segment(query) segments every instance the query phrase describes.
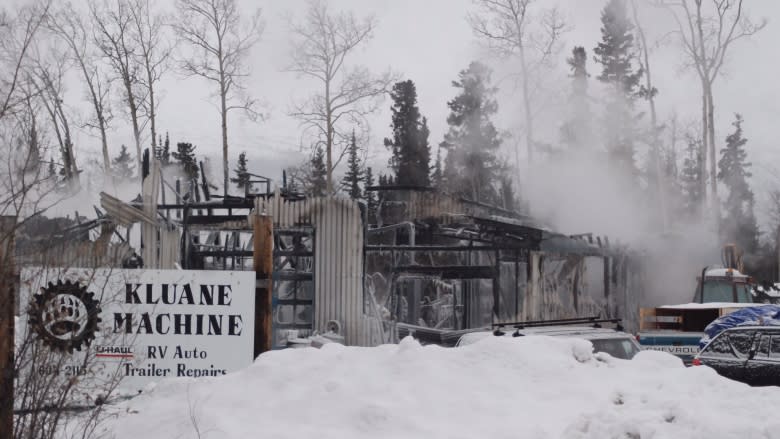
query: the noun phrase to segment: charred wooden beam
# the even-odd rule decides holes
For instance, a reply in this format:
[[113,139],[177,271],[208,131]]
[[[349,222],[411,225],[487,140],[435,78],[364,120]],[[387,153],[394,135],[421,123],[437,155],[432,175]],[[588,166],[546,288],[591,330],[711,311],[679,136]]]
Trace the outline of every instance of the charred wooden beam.
[[246,226],[243,228],[249,229],[247,221],[247,215],[190,215],[185,219],[184,223],[188,225],[211,225],[235,222],[243,222]]
[[234,257],[249,257],[253,256],[253,251],[249,250],[234,250],[214,250],[196,251],[192,251],[192,255],[196,257],[217,257],[221,258]]
[[461,266],[398,266],[393,269],[394,273],[399,274],[422,275],[441,278],[442,279],[494,279],[496,268],[493,266]]

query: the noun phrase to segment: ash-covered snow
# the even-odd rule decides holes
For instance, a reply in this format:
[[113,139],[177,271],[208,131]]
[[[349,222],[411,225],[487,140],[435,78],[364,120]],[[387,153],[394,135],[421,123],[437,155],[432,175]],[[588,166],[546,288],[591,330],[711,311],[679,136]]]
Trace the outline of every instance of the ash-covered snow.
[[320,348],[291,349],[263,354],[246,370],[218,378],[166,381],[140,397],[112,408],[118,416],[110,418],[104,428],[118,439],[197,437],[202,439],[289,438],[363,439],[368,438],[558,438],[581,439],[633,438],[651,439],[672,438],[696,439],[777,438],[780,426],[776,411],[780,404],[780,388],[755,388],[720,377],[710,367],[684,367],[679,359],[663,352],[643,351],[632,361],[617,360],[604,354],[594,354],[588,341],[537,336],[517,338],[494,337],[460,348],[424,347],[408,337],[399,344],[369,348],[347,347],[333,343]]

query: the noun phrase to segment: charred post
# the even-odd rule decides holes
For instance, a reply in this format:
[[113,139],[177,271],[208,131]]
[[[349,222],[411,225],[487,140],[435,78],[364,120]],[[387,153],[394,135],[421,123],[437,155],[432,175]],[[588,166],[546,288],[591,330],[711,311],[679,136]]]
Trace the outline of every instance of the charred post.
[[254,234],[253,239],[253,263],[256,276],[255,303],[255,326],[254,357],[272,349],[272,282],[273,260],[273,220],[271,216],[255,214],[252,217]]
[[15,268],[14,259],[14,231],[17,217],[3,215],[0,219],[0,370],[2,374],[0,381],[0,437],[9,438],[13,436],[14,369],[14,272]]

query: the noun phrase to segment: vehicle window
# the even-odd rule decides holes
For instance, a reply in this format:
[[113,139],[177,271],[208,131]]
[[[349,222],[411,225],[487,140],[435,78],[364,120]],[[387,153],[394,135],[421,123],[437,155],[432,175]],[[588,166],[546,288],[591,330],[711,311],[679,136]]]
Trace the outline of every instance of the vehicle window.
[[753,303],[752,297],[749,291],[747,284],[736,284],[737,298],[737,303]]
[[631,359],[639,352],[635,345],[629,340],[617,338],[613,338],[611,339],[594,339],[590,340],[594,347],[594,353],[603,352],[620,359]]
[[747,358],[748,355],[752,346],[754,331],[736,331],[729,334],[729,339],[734,350],[737,355],[742,358]]
[[729,342],[729,334],[723,333],[719,335],[708,344],[702,352],[703,355],[716,356],[721,357],[726,356],[731,357],[735,357],[734,353]]
[[731,283],[719,281],[710,281],[705,282],[703,291],[704,295],[704,299],[703,302],[734,302],[733,291],[733,286]]
[[770,349],[770,354],[773,358],[777,358],[780,359],[780,334],[775,334],[771,336]]
[[770,336],[767,334],[762,334],[758,340],[755,357],[753,358],[758,359],[767,359],[769,355]]

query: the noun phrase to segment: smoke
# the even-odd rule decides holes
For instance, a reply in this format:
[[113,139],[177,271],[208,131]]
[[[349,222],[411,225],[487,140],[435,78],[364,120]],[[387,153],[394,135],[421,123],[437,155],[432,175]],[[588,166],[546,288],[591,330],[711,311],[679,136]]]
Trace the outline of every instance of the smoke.
[[566,234],[592,233],[609,239],[610,243],[627,245],[638,258],[643,272],[643,296],[640,300],[642,307],[691,302],[695,291],[696,277],[704,266],[718,264],[720,244],[713,224],[706,221],[691,222],[672,212],[669,230],[663,230],[660,203],[650,198],[647,190],[615,170],[609,163],[605,153],[594,150],[582,151],[566,151],[556,158],[534,164],[525,174],[521,185],[523,196],[530,206],[531,214],[548,224],[553,230]]

